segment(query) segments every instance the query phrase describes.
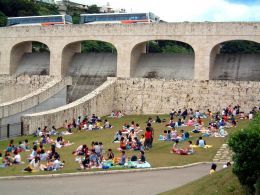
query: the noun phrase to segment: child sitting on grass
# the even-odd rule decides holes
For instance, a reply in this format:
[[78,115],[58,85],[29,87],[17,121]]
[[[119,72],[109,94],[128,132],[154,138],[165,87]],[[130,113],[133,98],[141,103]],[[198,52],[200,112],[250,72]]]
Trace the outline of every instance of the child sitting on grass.
[[113,160],[114,158],[114,152],[113,154],[111,147],[109,150],[108,148],[107,159],[108,160]]
[[126,155],[124,149],[122,152],[121,158],[118,164],[121,165],[125,165],[126,161]]

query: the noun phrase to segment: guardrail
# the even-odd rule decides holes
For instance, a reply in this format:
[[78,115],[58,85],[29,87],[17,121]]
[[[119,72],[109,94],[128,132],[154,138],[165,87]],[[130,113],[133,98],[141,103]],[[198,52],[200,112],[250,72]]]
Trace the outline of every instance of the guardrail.
[[23,122],[19,122],[21,123],[17,123],[2,125],[0,127],[0,140],[6,139],[17,136],[21,136],[25,134],[24,133]]

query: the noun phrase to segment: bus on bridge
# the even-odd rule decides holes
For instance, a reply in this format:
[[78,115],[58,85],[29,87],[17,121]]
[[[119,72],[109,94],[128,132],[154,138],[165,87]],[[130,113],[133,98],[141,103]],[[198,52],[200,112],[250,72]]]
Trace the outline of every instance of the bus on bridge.
[[72,24],[72,17],[68,15],[46,15],[44,16],[33,16],[15,17],[11,17],[7,18],[7,26],[31,26],[33,25],[42,26],[59,25]]
[[160,21],[159,17],[154,14],[150,12],[146,13],[108,13],[88,14],[81,14],[80,17],[80,24],[93,24],[120,23],[124,24],[139,23],[156,23]]

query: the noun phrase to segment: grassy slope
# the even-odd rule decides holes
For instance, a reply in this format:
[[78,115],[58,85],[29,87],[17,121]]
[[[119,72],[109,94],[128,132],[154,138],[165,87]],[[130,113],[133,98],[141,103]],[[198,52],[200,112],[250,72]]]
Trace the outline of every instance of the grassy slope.
[[[109,119],[110,123],[115,127],[111,129],[105,129],[98,131],[76,132],[72,135],[68,136],[64,136],[65,139],[75,143],[74,145],[57,150],[60,154],[62,160],[65,160],[66,164],[62,171],[57,171],[57,173],[64,172],[75,172],[79,166],[74,160],[76,158],[72,155],[72,151],[76,149],[78,145],[83,144],[87,144],[89,147],[92,141],[102,141],[104,145],[105,150],[111,148],[114,152],[116,157],[121,154],[115,149],[119,147],[120,144],[112,143],[113,138],[116,131],[122,128],[122,125],[126,122],[131,123],[132,120],[140,124],[141,128],[144,129],[146,124],[145,122],[149,116],[138,115],[140,116],[133,115],[135,116],[126,116],[120,119],[114,118]],[[213,145],[212,148],[205,149],[197,148],[195,149],[196,153],[193,155],[188,155],[184,156],[173,154],[169,154],[173,144],[172,142],[166,142],[158,141],[159,134],[163,134],[163,130],[166,129],[164,124],[155,124],[154,122],[153,126],[155,130],[155,138],[153,147],[150,151],[145,154],[148,162],[154,167],[182,165],[202,161],[211,161],[219,148],[226,140],[226,138],[205,138],[208,144]],[[20,171],[27,165],[25,164],[23,165],[15,165],[4,169],[0,169],[0,176],[17,175],[27,175],[30,173],[24,173]],[[235,131],[241,128],[244,128],[249,121],[240,121],[238,128],[232,128],[227,130],[228,132]],[[37,139],[31,136],[26,137],[19,137],[14,139],[16,144],[20,141],[28,138],[30,143]],[[4,152],[3,151],[8,144],[8,140],[0,142],[0,151]],[[22,160],[26,162],[26,158],[31,153],[29,152],[22,152]],[[200,134],[191,134],[191,139],[194,143]],[[130,157],[134,153],[138,153],[133,151],[127,151],[127,156]],[[182,148],[186,148],[189,144],[186,142],[181,143]],[[183,129],[187,130],[191,130],[193,127],[184,127]],[[160,118],[164,118],[168,121],[169,117],[165,115]],[[51,149],[49,145],[45,146],[46,150]],[[39,172],[42,174],[47,174],[50,172]],[[208,120],[204,120],[205,124]],[[32,173],[35,174],[39,174],[39,173]]]
[[231,168],[228,168],[211,175],[206,176],[202,178],[191,183],[185,185],[173,190],[166,192],[162,193],[162,195],[168,195],[172,194],[177,195],[181,194],[190,195],[217,195],[219,194],[224,195],[228,194],[233,195],[240,195],[245,194],[245,192],[242,188],[237,178],[232,172]]

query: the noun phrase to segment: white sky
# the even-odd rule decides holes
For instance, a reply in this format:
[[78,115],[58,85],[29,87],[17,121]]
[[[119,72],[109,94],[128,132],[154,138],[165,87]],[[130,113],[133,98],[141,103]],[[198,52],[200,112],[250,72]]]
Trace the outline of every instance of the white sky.
[[150,11],[154,13],[164,20],[169,22],[182,21],[260,21],[260,0],[251,1],[253,0],[239,0],[243,3],[231,3],[230,1],[234,2],[235,0],[174,0],[70,0],[72,1],[84,4],[89,5],[95,4],[99,6],[106,5],[109,1],[111,8],[125,8],[129,12],[145,12]]

